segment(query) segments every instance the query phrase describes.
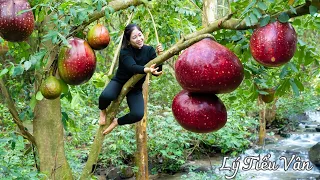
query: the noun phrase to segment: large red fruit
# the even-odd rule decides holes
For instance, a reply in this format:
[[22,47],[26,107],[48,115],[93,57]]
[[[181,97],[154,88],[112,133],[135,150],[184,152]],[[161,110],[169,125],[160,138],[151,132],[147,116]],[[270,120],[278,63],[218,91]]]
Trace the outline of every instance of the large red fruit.
[[0,36],[4,39],[8,41],[17,42],[26,40],[31,34],[33,32],[34,26],[34,17],[32,11],[25,12],[21,14],[17,15],[20,11],[30,9],[30,6],[27,0],[0,0]]
[[182,88],[187,90],[191,92],[208,93],[212,93],[216,94],[221,93],[226,93],[230,92],[234,90],[240,85],[242,81],[244,76],[244,72],[243,67],[240,61],[235,54],[225,47],[214,41],[210,39],[203,39],[186,49],[179,57],[175,65],[175,72],[176,78]]
[[59,74],[62,80],[71,85],[78,85],[87,82],[92,76],[95,70],[96,66],[96,57],[94,52],[86,41],[78,38],[72,38],[68,40],[68,41],[71,46],[71,48],[66,47],[62,47],[59,54],[58,64],[58,68]]
[[277,67],[282,65],[288,62],[293,56],[296,50],[297,36],[295,31],[291,24],[287,23],[283,23],[276,21],[263,27],[257,28],[252,35],[250,41],[250,48],[253,58],[259,63],[265,66],[270,67]]
[[99,50],[103,49],[107,47],[110,41],[110,36],[108,31],[106,27],[100,24],[96,24],[95,26],[91,28],[88,34],[88,42],[92,48],[92,49]]
[[190,131],[200,133],[206,133],[216,131],[222,128],[226,124],[227,120],[227,112],[225,107],[223,103],[216,95],[212,94],[197,94],[191,93],[183,89],[179,94],[176,95],[173,101],[172,107],[172,111],[174,116],[180,125],[184,128]]

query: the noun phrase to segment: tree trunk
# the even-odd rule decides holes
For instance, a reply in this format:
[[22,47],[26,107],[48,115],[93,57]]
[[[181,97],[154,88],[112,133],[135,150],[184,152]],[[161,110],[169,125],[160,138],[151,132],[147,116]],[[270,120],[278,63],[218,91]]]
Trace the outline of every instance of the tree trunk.
[[258,145],[262,146],[263,144],[264,146],[264,143],[266,135],[266,106],[264,102],[259,98],[258,99],[258,104],[259,108],[261,105],[262,107],[259,112],[259,136]]
[[147,142],[147,132],[146,134],[147,128],[147,112],[148,94],[148,90],[150,74],[147,74],[146,79],[143,85],[144,106],[144,116],[142,120],[136,124],[136,131],[137,151],[135,157],[136,165],[138,168],[138,172],[136,175],[136,179],[139,180],[147,180],[149,179],[148,174],[148,163]]
[[277,110],[276,106],[277,98],[276,98],[272,101],[274,102],[272,102],[267,106],[265,116],[266,122],[266,126],[269,127],[275,119],[276,117],[276,110]]
[[34,128],[34,134],[36,141],[40,162],[40,171],[48,176],[49,179],[58,179],[56,180],[65,179],[63,180],[73,179],[71,169],[68,164],[65,156],[64,147],[64,140],[63,125],[61,119],[61,108],[60,99],[58,98],[54,100],[48,100],[44,98],[44,99],[38,102],[35,108],[35,116],[33,124]]
[[206,27],[211,23],[218,19],[217,14],[218,16],[218,0],[203,0],[203,10],[202,23],[203,27]]

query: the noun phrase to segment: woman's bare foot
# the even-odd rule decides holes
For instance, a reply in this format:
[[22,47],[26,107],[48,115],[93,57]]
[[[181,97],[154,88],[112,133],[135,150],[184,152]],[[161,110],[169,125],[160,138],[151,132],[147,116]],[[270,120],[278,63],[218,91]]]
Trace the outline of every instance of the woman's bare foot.
[[101,110],[100,112],[99,125],[105,125],[106,121],[106,110]]
[[115,118],[109,126],[104,132],[103,130],[103,135],[109,134],[118,124],[118,118]]

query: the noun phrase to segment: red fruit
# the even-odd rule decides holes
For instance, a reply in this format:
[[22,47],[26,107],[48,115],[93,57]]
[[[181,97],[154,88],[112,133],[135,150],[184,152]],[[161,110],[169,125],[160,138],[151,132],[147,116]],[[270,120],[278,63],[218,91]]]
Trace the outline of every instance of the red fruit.
[[21,14],[18,15],[19,12],[23,10],[27,10],[31,8],[27,0],[0,0],[0,36],[4,39],[8,41],[17,42],[26,40],[32,33],[34,28],[34,17],[32,11],[25,12]]
[[94,52],[86,41],[78,38],[72,38],[68,40],[68,41],[71,46],[71,48],[66,47],[62,47],[59,54],[58,64],[58,68],[59,74],[62,80],[71,85],[78,85],[87,82],[92,76],[95,70],[96,66],[96,57]]
[[106,48],[108,45],[110,41],[110,36],[108,31],[106,27],[100,24],[96,24],[95,26],[91,28],[88,34],[88,42],[92,48],[92,49],[96,50],[100,50]]
[[210,39],[203,39],[186,49],[179,57],[175,65],[175,72],[176,78],[182,88],[187,90],[191,92],[210,93],[218,94],[219,93],[226,93],[230,92],[234,90],[240,85],[242,81],[244,76],[244,72],[243,67],[240,61],[235,54],[225,47],[214,41]]
[[277,67],[289,62],[292,57],[293,57],[296,50],[297,36],[295,31],[291,24],[287,23],[283,23],[276,21],[263,27],[257,28],[252,35],[250,41],[250,48],[253,58],[259,63],[265,66],[270,67]]
[[226,124],[227,120],[227,112],[225,107],[223,103],[216,95],[212,94],[197,94],[191,93],[183,89],[179,94],[176,95],[173,101],[172,107],[172,111],[174,116],[180,125],[187,130],[194,132],[201,133],[206,133],[216,131],[222,128]]

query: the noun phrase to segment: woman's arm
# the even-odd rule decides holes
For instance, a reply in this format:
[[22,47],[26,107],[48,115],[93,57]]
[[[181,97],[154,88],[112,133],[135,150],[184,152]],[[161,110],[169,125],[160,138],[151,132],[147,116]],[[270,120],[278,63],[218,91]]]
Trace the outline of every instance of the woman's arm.
[[[153,64],[152,67],[154,70],[156,67],[155,73],[151,73],[153,74],[151,75],[158,76],[162,74],[162,64],[160,65]],[[157,57],[157,55],[153,47],[150,47],[149,54],[150,60],[151,60]],[[157,50],[158,54],[162,52],[163,52],[161,44],[158,44],[157,46]]]

